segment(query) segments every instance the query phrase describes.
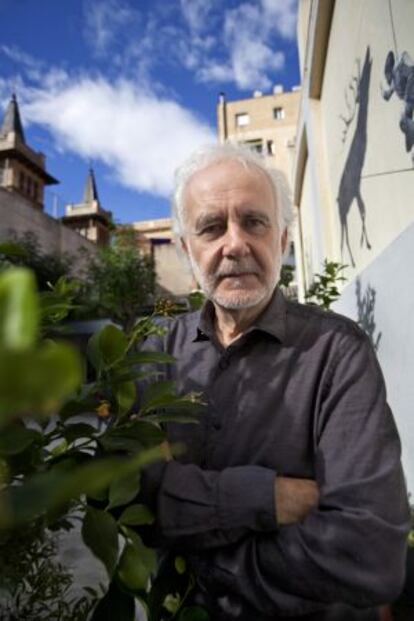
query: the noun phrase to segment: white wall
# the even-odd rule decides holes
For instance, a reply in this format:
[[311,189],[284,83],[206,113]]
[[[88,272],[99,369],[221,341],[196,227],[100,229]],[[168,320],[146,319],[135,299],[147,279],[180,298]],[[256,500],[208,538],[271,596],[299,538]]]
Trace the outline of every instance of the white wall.
[[414,302],[414,224],[411,224],[380,256],[358,275],[361,288],[359,299],[368,299],[370,290],[375,292],[373,308],[369,313],[358,311],[357,280],[349,284],[344,290],[340,301],[335,304],[334,310],[358,320],[364,315],[367,321],[367,313],[370,319],[369,323],[373,334],[373,341],[377,346],[377,353],[385,378],[388,391],[388,399],[394,414],[401,435],[403,450],[403,460],[409,491],[414,494]]
[[[308,157],[303,179],[300,208],[306,272],[305,276],[321,271],[323,258],[346,263],[348,283],[334,309],[356,319],[365,318],[365,328],[372,334],[386,381],[389,398],[401,436],[403,448],[403,461],[410,491],[414,494],[414,178],[414,146],[408,154],[405,147],[405,136],[400,128],[400,120],[405,104],[404,98],[394,93],[388,102],[384,99],[381,87],[389,88],[383,71],[388,52],[393,51],[396,57],[405,51],[414,59],[414,1],[408,0],[337,0],[334,7],[324,69],[321,96],[319,100],[309,98],[309,90],[315,8],[323,4],[301,0],[303,18],[312,10],[310,32],[301,22],[299,32],[310,36],[308,43],[302,39],[303,96],[299,125],[305,133]],[[343,178],[347,180],[346,187],[357,188],[366,210],[366,228],[371,248],[361,242],[362,222],[355,193],[351,198],[346,220],[355,266],[351,266],[351,258],[345,245],[341,254],[341,227],[338,203]],[[364,63],[367,58],[368,78],[365,82],[366,124],[357,124],[363,108]],[[354,154],[354,166],[346,169],[350,153]],[[350,175],[342,177],[347,169]]]

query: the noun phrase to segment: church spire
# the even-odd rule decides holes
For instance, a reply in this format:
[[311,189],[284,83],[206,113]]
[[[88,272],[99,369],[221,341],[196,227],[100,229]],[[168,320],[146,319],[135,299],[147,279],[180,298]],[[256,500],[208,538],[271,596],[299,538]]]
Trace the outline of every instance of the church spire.
[[83,199],[83,203],[90,204],[95,201],[99,204],[99,201],[94,171],[92,167],[90,167],[86,180],[84,191]]
[[5,114],[2,125],[0,131],[0,139],[6,139],[9,134],[13,133],[15,138],[23,144],[25,144],[25,138],[23,128],[21,121],[16,95],[13,92],[11,99],[7,108]]

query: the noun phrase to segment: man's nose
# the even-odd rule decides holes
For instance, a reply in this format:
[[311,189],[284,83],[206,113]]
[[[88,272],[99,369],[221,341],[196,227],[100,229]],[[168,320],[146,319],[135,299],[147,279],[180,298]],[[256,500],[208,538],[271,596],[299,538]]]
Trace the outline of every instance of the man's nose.
[[236,223],[229,223],[227,229],[224,241],[223,252],[223,256],[244,256],[249,253],[249,247],[246,232]]

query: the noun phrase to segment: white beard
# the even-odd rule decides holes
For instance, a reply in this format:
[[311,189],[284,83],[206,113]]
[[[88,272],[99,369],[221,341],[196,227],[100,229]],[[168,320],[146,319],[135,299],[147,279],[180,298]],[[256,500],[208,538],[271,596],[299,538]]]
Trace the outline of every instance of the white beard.
[[[220,267],[217,273],[213,275],[207,274],[201,271],[192,254],[190,249],[188,249],[188,256],[194,276],[206,297],[219,306],[225,309],[232,310],[252,308],[260,304],[267,298],[270,298],[280,278],[281,260],[275,267],[272,280],[268,282],[264,282],[260,277],[260,271],[255,262],[242,260],[238,261],[234,261],[226,268]],[[253,288],[241,290],[238,284],[239,282],[235,277],[234,282],[234,291],[221,292],[216,290],[220,278],[226,274],[250,272],[258,274],[257,281],[257,286]]]

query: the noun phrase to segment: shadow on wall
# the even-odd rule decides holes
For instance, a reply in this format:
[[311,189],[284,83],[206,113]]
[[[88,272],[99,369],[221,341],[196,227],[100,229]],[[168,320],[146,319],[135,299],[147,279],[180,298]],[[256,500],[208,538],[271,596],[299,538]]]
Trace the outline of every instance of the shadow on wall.
[[357,320],[358,324],[365,332],[368,336],[376,352],[378,352],[380,343],[382,336],[382,332],[377,333],[377,328],[375,320],[376,291],[369,283],[363,292],[360,277],[356,279],[355,291],[356,295],[358,317]]
[[[371,248],[367,235],[365,220],[366,212],[365,204],[361,194],[361,176],[364,163],[367,143],[367,121],[369,90],[372,62],[369,45],[366,51],[362,72],[357,76],[355,91],[355,103],[359,105],[355,129],[341,178],[339,188],[337,200],[341,227],[341,255],[345,241],[352,265],[356,266],[354,260],[350,244],[347,217],[354,200],[356,200],[360,215],[362,227],[360,243],[361,247],[365,239],[366,248]],[[361,63],[357,61],[358,69]]]

